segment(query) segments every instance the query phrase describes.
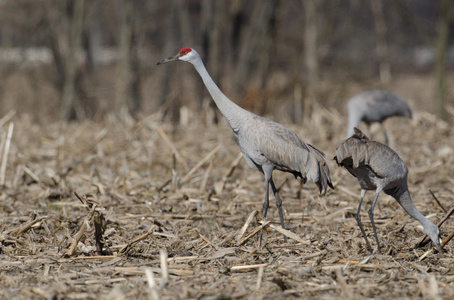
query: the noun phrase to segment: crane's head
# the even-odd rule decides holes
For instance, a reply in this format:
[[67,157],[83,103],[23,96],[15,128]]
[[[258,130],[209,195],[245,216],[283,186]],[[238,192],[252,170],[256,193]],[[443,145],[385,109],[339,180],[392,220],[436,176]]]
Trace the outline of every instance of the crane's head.
[[182,48],[177,55],[169,57],[158,62],[157,65],[179,60],[184,61],[190,62],[198,56],[197,52],[194,49],[185,47],[187,48]]
[[443,253],[442,246],[441,247],[439,236],[440,234],[438,226],[437,226],[429,221],[425,226],[423,226],[427,234],[430,238],[438,250],[441,254]]

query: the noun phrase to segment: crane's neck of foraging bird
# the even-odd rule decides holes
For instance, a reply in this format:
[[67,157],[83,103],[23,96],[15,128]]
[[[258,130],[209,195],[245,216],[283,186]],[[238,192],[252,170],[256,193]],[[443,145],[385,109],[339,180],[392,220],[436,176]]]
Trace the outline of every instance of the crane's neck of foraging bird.
[[438,227],[434,224],[422,214],[419,211],[414,204],[409,193],[408,189],[406,189],[397,195],[392,195],[408,214],[420,222],[424,229],[427,234],[439,251],[442,252],[440,243],[439,238],[439,231]]
[[424,224],[422,223],[428,220],[425,216],[421,214],[414,204],[412,200],[409,192],[407,188],[405,190],[397,194],[392,195],[407,213],[415,219],[419,221],[423,226]]
[[247,118],[251,113],[245,110],[233,102],[225,96],[215,83],[204,66],[203,62],[200,59],[193,63],[192,63],[198,73],[201,77],[206,87],[217,106],[233,130],[237,131],[242,123],[242,119]]

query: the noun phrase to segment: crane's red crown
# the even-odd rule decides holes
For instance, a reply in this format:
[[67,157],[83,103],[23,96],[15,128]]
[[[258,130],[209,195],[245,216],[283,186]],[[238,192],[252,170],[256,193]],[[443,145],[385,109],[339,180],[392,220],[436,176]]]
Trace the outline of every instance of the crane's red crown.
[[183,56],[192,51],[192,49],[187,47],[182,49],[179,51],[179,54]]

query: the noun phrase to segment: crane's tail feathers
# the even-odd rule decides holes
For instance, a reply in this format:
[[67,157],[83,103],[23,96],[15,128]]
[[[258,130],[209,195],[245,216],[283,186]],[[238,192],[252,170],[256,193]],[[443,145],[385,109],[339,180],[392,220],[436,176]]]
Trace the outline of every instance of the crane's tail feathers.
[[333,189],[334,189],[330,176],[330,172],[328,166],[325,162],[319,162],[320,172],[320,174],[319,181],[315,182],[319,189],[320,193],[321,194],[326,195],[327,190],[328,186]]
[[322,187],[323,189],[323,195],[326,195],[326,192],[329,186],[331,188],[334,190],[333,182],[331,181],[331,177],[330,177],[328,165],[324,162],[322,163],[324,164],[320,163],[320,181],[319,179],[320,184],[318,184],[318,187],[320,191],[320,195],[322,192]]
[[314,154],[317,162],[318,168],[318,181],[315,182],[319,189],[320,193],[326,195],[326,194],[328,187],[334,189],[330,176],[330,171],[328,166],[326,162],[324,153],[314,147],[310,145],[309,146]]

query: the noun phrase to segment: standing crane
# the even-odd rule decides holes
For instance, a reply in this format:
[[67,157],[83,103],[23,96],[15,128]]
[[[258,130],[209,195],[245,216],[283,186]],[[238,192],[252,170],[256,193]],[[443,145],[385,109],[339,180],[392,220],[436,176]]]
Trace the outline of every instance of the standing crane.
[[343,167],[358,180],[361,188],[361,195],[357,212],[355,218],[365,240],[369,250],[372,254],[372,249],[368,240],[365,232],[361,223],[360,211],[363,199],[367,190],[375,190],[375,196],[368,213],[377,245],[378,251],[381,254],[381,250],[373,217],[374,209],[379,195],[382,191],[386,194],[392,196],[403,208],[409,215],[421,223],[425,231],[440,252],[442,254],[442,250],[439,240],[439,228],[418,211],[411,199],[407,184],[407,177],[408,171],[406,165],[402,159],[388,146],[378,142],[369,140],[368,137],[355,127],[353,136],[344,141],[336,150],[336,155],[334,158],[338,165]]
[[[240,107],[225,96],[212,79],[206,69],[199,54],[193,48],[182,48],[177,55],[161,60],[158,65],[174,61],[185,61],[191,63],[199,74],[218,108],[230,126],[233,131],[233,136],[241,151],[249,167],[264,174],[266,181],[266,189],[262,215],[265,220],[269,204],[269,189],[270,185],[276,200],[276,205],[278,209],[281,226],[285,229],[282,207],[282,202],[272,178],[273,169],[291,173],[297,178],[300,177],[304,184],[307,180],[317,183],[320,193],[326,194],[327,186],[334,188],[331,181],[329,169],[323,152],[306,143],[292,131],[280,124],[252,113]],[[284,235],[284,242],[288,241]],[[259,239],[261,244],[262,234]]]
[[361,121],[364,121],[367,125],[370,137],[373,138],[370,129],[371,123],[378,122],[382,129],[385,138],[385,142],[388,146],[389,142],[388,137],[383,122],[388,118],[394,116],[401,116],[411,118],[412,116],[411,110],[406,100],[398,95],[382,90],[376,90],[364,91],[352,97],[347,104],[349,118],[348,129],[346,138],[352,136],[354,132],[353,128],[358,126]]

